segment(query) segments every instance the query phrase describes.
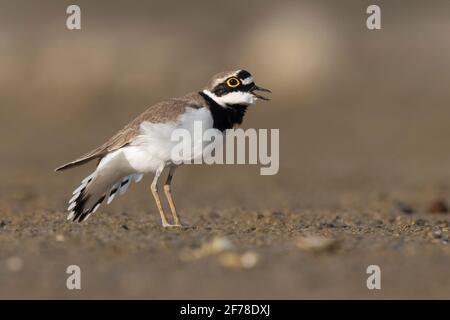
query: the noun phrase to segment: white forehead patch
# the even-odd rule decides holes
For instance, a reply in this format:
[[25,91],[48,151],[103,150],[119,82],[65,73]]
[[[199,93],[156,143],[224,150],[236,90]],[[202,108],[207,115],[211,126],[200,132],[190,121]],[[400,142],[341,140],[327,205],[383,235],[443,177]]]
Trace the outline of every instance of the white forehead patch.
[[248,77],[242,80],[242,83],[243,85],[247,85],[254,82],[254,81],[253,77],[249,76],[251,77]]

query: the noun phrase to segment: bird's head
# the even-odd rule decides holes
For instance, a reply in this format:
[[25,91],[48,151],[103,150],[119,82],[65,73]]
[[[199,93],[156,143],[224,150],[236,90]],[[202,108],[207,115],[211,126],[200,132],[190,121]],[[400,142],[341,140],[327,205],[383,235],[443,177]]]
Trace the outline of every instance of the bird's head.
[[202,92],[207,95],[217,103],[224,107],[236,105],[250,105],[255,103],[257,99],[269,100],[269,98],[262,96],[257,92],[272,92],[269,90],[256,85],[252,76],[247,70],[238,70],[234,71],[222,72],[213,76]]

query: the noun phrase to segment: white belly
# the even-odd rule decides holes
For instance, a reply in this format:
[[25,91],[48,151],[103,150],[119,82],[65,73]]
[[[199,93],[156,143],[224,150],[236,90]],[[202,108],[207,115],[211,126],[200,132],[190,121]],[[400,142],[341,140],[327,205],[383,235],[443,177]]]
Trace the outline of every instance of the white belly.
[[213,119],[209,109],[205,108],[198,109],[190,108],[186,108],[186,112],[180,116],[177,120],[169,123],[156,123],[145,122],[141,124],[141,134],[128,146],[121,149],[115,152],[122,152],[132,168],[138,172],[142,173],[153,172],[162,166],[172,162],[172,150],[180,142],[174,140],[172,136],[175,129],[185,129],[190,135],[192,140],[192,144],[196,150],[193,155],[198,154],[199,148],[203,150],[204,144],[202,135],[194,132],[194,123],[201,123],[203,131],[209,129],[213,128]]

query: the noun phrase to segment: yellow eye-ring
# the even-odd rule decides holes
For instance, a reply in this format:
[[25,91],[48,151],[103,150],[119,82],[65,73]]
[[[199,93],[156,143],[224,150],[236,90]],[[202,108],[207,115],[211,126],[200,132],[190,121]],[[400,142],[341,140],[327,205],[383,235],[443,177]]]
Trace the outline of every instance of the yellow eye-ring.
[[240,81],[239,79],[235,77],[230,77],[232,78],[229,78],[226,82],[229,87],[234,88],[240,85]]

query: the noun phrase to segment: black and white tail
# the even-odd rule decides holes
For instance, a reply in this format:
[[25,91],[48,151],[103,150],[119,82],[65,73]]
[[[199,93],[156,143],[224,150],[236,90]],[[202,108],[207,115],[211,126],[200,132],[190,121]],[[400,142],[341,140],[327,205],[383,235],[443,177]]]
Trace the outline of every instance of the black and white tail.
[[96,171],[84,179],[79,187],[73,192],[73,196],[69,201],[69,205],[68,209],[69,213],[67,219],[72,221],[83,222],[93,213],[99,208],[102,203],[106,200],[109,205],[117,194],[123,195],[126,192],[131,181],[139,182],[142,178],[144,174],[135,173],[120,177],[120,173],[105,172],[102,170],[96,170]]

